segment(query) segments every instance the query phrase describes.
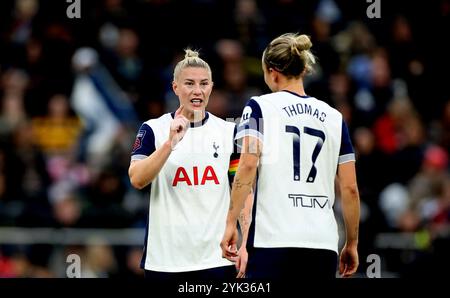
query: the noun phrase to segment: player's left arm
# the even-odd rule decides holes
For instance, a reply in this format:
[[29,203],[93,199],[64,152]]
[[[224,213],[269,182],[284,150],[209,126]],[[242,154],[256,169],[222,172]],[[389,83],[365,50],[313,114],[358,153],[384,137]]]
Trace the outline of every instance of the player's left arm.
[[233,182],[229,209],[227,217],[226,228],[224,236],[221,245],[223,252],[223,256],[230,259],[237,257],[238,253],[232,249],[237,243],[236,227],[238,218],[244,206],[245,199],[252,193],[253,184],[255,180],[258,165],[261,153],[261,143],[259,139],[252,136],[245,136],[242,140],[242,150],[237,171]]

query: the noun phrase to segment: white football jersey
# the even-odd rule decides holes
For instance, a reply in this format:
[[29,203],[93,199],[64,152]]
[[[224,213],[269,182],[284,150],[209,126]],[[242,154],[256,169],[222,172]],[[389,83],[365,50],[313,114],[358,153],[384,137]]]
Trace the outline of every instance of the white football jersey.
[[[164,272],[182,272],[200,270],[233,264],[221,256],[220,242],[225,228],[225,224],[230,198],[230,191],[228,173],[230,161],[233,151],[234,123],[225,121],[207,112],[205,119],[201,123],[191,124],[184,137],[175,147],[164,166],[151,184],[149,215],[144,251],[141,267],[150,270]],[[132,160],[144,159],[168,140],[170,123],[173,119],[173,113],[167,113],[157,119],[149,120],[142,125],[137,135],[132,154]]]
[[308,96],[301,96],[288,91],[281,91],[250,99],[243,111],[241,122],[238,126],[235,139],[239,140],[246,136],[252,136],[260,139],[263,144],[262,152],[258,168],[252,224],[250,228],[248,246],[253,247],[276,248],[283,247],[294,247],[328,249],[338,252],[338,231],[333,209],[335,197],[334,184],[338,164],[356,160],[350,140],[347,127],[340,113],[324,102]]

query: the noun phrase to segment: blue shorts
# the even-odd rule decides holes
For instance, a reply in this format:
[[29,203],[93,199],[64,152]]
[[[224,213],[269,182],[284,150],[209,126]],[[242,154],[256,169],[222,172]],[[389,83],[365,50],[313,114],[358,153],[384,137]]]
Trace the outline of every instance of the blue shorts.
[[296,248],[252,248],[248,251],[249,257],[246,277],[256,279],[270,279],[325,278],[332,279],[336,277],[337,265],[338,257],[335,251],[322,249]]

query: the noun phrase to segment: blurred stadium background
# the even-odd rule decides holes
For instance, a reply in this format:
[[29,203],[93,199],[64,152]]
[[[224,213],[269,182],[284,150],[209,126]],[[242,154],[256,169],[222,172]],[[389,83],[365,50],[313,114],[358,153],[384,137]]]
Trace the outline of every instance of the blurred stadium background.
[[449,167],[450,130],[449,45],[444,40],[450,36],[450,0],[439,0],[414,2],[381,0],[381,19],[371,19],[366,16],[367,0],[325,0],[305,1],[283,0],[113,0],[93,1],[81,0],[81,18],[69,19],[65,13],[70,4],[63,0],[8,0],[0,2],[0,277],[66,277],[66,255],[75,253],[81,256],[82,277],[141,277],[139,266],[147,214],[148,192],[134,190],[130,185],[127,174],[130,151],[139,123],[177,108],[178,101],[171,91],[172,69],[187,45],[201,50],[201,54],[212,66],[215,88],[210,100],[209,111],[223,118],[239,117],[241,109],[250,96],[267,92],[260,67],[260,56],[268,41],[284,32],[301,32],[312,36],[313,52],[320,58],[317,70],[306,82],[306,93],[324,100],[342,112],[350,128],[357,155],[358,180],[361,194],[360,265],[357,277],[366,277],[367,255],[380,255],[382,277],[418,277],[437,273],[450,266],[450,190]]

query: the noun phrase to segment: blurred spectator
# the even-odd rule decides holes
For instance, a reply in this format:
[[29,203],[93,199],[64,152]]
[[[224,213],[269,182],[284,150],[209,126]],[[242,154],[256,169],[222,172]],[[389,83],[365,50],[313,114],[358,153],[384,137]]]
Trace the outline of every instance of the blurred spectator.
[[1,86],[3,90],[3,94],[1,99],[0,122],[0,135],[8,135],[12,133],[19,124],[27,119],[27,114],[25,108],[24,98],[26,89],[29,81],[28,76],[23,70],[11,68],[2,74],[1,79]]
[[[393,229],[398,230],[402,230],[406,231],[415,229],[418,222],[416,215],[412,224],[409,223],[411,220],[406,221],[405,215],[408,209],[409,205],[409,201],[408,192],[406,187],[399,183],[394,183],[389,185],[381,191],[379,204],[381,209],[382,210],[387,221],[388,226]],[[412,218],[408,215],[408,219]],[[410,228],[411,224],[414,227]]]
[[27,117],[23,105],[23,98],[19,95],[11,94],[5,96],[2,100],[2,106],[0,118],[0,134],[4,136],[12,134],[15,129],[23,122],[26,121]]
[[[362,199],[370,203],[371,205],[376,204],[378,195],[383,188],[388,184],[390,180],[388,175],[380,175],[383,171],[385,166],[384,162],[387,158],[376,146],[376,142],[374,134],[369,128],[360,127],[355,130],[353,137],[355,149],[358,161],[356,165],[359,189]],[[375,206],[371,206],[371,208],[378,208]]]
[[126,257],[126,266],[129,276],[134,277],[138,277],[143,278],[144,274],[143,270],[140,269],[140,265],[142,257],[143,252],[141,247],[131,247],[128,251]]
[[442,111],[442,115],[437,124],[438,135],[436,141],[441,144],[442,147],[447,150],[447,153],[450,154],[450,100],[446,102]]
[[411,180],[409,184],[410,204],[409,208],[420,218],[421,222],[427,223],[437,219],[437,223],[445,223],[447,220],[447,190],[450,179],[448,172],[448,155],[446,151],[437,146],[429,146],[425,152],[421,170]]
[[9,36],[10,41],[16,44],[25,44],[31,35],[33,28],[33,21],[39,9],[39,2],[36,0],[15,0],[14,2],[15,6],[12,14],[13,18],[10,29]]
[[[0,278],[18,278],[31,277],[32,265],[25,255],[25,254],[17,250],[12,249],[3,247],[0,247]],[[9,253],[5,253],[6,250]]]
[[220,59],[222,72],[220,76],[223,80],[221,81],[223,90],[224,90],[230,104],[226,112],[229,117],[239,117],[241,114],[241,109],[245,104],[253,95],[261,93],[260,89],[254,87],[249,84],[248,72],[246,70],[244,60],[244,50],[242,46],[238,41],[229,39],[220,39],[215,46],[216,51]]
[[115,274],[116,266],[114,254],[112,248],[101,239],[91,239],[89,244],[85,247],[84,252],[82,259],[81,273],[81,277],[86,278],[104,278],[111,277]]
[[46,154],[50,156],[61,154],[67,154],[71,151],[74,151],[81,129],[81,124],[79,118],[69,114],[70,110],[69,102],[66,96],[61,94],[55,94],[50,99],[48,103],[48,111],[46,116],[42,117],[35,117],[32,121],[33,131],[35,134],[35,141],[39,148]]
[[374,128],[379,144],[381,150],[388,155],[393,168],[390,175],[391,181],[396,181],[405,184],[419,171],[422,161],[426,135],[421,121],[417,113],[413,108],[410,101],[405,99],[394,99],[389,104],[387,113],[376,121]]
[[5,171],[8,188],[8,198],[19,202],[22,210],[16,219],[18,225],[33,226],[47,226],[51,224],[51,213],[49,204],[47,198],[47,191],[50,180],[46,169],[44,157],[41,151],[34,145],[32,128],[29,122],[22,122],[14,131],[12,137],[13,147],[8,157],[7,170]]
[[441,185],[441,188],[437,194],[437,199],[435,203],[435,208],[432,208],[436,211],[431,214],[431,231],[433,235],[439,235],[440,232],[444,232],[443,234],[444,236],[447,231],[450,224],[450,179],[448,175]]
[[218,89],[214,90],[213,90],[208,103],[208,111],[213,114],[223,119],[230,118],[231,115],[229,114],[230,100],[225,91]]
[[314,17],[312,21],[312,37],[315,50],[315,54],[319,59],[320,70],[326,78],[331,74],[337,72],[339,69],[339,57],[331,41],[331,25],[337,21],[340,17],[340,12],[333,0],[324,0],[320,1]]
[[79,118],[70,114],[69,100],[64,94],[54,94],[48,102],[48,110],[47,115],[40,117],[35,117],[32,121],[32,126],[35,142],[45,155],[46,168],[52,183],[49,189],[49,198],[57,224],[61,224],[64,226],[71,226],[76,223],[80,214],[80,207],[77,199],[72,196],[72,193],[65,193],[61,191],[69,185],[73,188],[85,186],[88,182],[89,174],[87,167],[81,163],[76,163],[76,149],[82,127]]
[[392,28],[392,36],[388,47],[390,64],[392,67],[392,76],[395,78],[402,78],[407,84],[411,99],[416,109],[420,110],[423,118],[429,120],[429,118],[432,114],[432,108],[423,99],[429,96],[429,90],[423,87],[426,85],[426,71],[424,63],[424,54],[417,44],[408,18],[402,15],[397,15],[393,21]]
[[80,225],[80,220],[82,213],[82,208],[81,203],[75,192],[76,190],[75,185],[68,180],[61,180],[52,185],[49,190],[49,199],[52,206],[53,215],[55,220],[55,225],[63,227],[76,227]]
[[82,161],[86,160],[88,164],[92,165],[96,168],[104,166],[108,163],[107,153],[112,149],[113,143],[118,132],[127,126],[135,128],[137,118],[130,101],[117,85],[98,60],[98,55],[96,51],[90,48],[82,48],[77,51],[73,58],[73,65],[77,73],[77,77],[75,81],[71,98],[72,106],[82,120],[84,127],[84,133],[83,138],[80,142],[80,157]]
[[84,209],[81,225],[85,227],[114,228],[124,228],[130,226],[133,219],[128,211],[122,205],[125,193],[125,185],[122,180],[118,177],[114,169],[106,169],[99,173],[98,175],[87,189],[85,198],[87,205]]
[[236,4],[234,14],[234,21],[236,25],[238,38],[239,41],[248,54],[258,56],[264,49],[268,41],[266,34],[267,28],[265,17],[259,9],[258,5],[256,0],[236,0]]
[[[125,27],[121,28],[113,27],[105,27],[110,29],[110,35],[117,34],[117,37],[110,38],[112,48],[105,52],[104,59],[106,67],[110,70],[112,75],[123,90],[127,92],[127,94],[134,104],[136,104],[142,92],[143,82],[142,74],[143,72],[143,62],[138,52],[139,45],[140,43],[138,34],[134,29]],[[111,30],[118,30],[116,32]]]

